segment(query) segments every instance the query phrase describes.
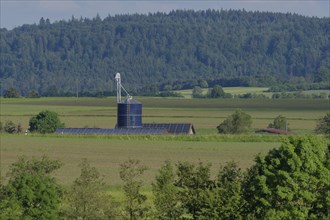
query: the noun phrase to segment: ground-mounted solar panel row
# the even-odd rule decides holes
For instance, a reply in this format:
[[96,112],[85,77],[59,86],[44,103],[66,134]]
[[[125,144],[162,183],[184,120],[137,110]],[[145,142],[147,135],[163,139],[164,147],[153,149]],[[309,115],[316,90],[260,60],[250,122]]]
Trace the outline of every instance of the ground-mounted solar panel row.
[[91,135],[132,135],[137,134],[135,135],[148,134],[165,134],[167,133],[166,129],[160,129],[162,128],[156,129],[144,129],[140,128],[132,129],[112,129],[92,128],[60,128],[56,130],[57,135],[58,134],[69,134],[86,135],[90,134]]
[[171,134],[194,134],[195,132],[193,125],[190,123],[146,123],[142,125],[144,129],[149,128],[164,128]]
[[104,135],[135,135],[152,134],[156,135],[163,134],[194,134],[195,132],[193,125],[188,123],[164,123],[160,124],[156,123],[149,123],[147,124],[143,124],[143,128],[116,128],[112,129],[98,128],[60,128],[56,130],[56,134],[69,134],[86,135],[90,134],[91,135],[95,135],[99,134]]

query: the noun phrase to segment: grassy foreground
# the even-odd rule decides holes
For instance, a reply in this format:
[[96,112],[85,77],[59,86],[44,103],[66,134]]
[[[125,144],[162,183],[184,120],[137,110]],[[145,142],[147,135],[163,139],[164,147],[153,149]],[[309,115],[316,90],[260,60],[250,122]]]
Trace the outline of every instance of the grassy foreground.
[[1,135],[1,168],[2,174],[6,173],[10,164],[17,160],[17,156],[37,157],[46,155],[53,159],[57,159],[63,162],[63,167],[57,172],[56,176],[60,182],[65,185],[71,184],[75,178],[77,178],[80,172],[78,165],[82,158],[86,158],[90,161],[91,165],[96,167],[103,175],[107,184],[115,186],[121,184],[118,173],[119,165],[129,158],[141,160],[149,169],[145,174],[145,180],[148,185],[152,182],[157,171],[163,164],[165,160],[171,160],[174,164],[178,161],[183,161],[211,163],[213,170],[213,175],[218,170],[220,165],[232,160],[237,161],[240,167],[244,169],[252,165],[255,155],[259,153],[266,153],[271,149],[280,145],[278,142],[244,142],[192,141],[140,140],[118,139],[102,137],[91,137],[57,136],[9,135]]

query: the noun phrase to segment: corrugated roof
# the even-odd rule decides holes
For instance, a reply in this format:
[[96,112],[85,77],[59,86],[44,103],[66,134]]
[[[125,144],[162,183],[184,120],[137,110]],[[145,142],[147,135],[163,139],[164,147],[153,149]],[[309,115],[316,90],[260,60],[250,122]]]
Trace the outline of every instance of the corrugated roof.
[[195,134],[195,130],[192,124],[190,123],[144,123],[143,126],[144,129],[165,129],[171,134]]
[[137,128],[131,129],[127,128],[113,129],[93,128],[58,128],[55,132],[55,133],[60,134],[67,134],[88,135],[102,134],[107,135],[105,134],[112,135],[133,135],[152,134],[166,134],[167,130],[163,128],[150,129],[144,128]]
[[97,128],[58,128],[54,133],[61,134],[66,134],[89,135],[94,135],[98,134],[111,135],[133,135],[154,134],[156,135],[169,133],[170,134],[195,134],[195,129],[191,123],[145,123],[142,128],[117,128],[113,129]]
[[265,133],[280,134],[290,134],[292,133],[286,130],[277,129],[271,128],[267,128],[265,129],[261,129],[256,131],[256,133]]

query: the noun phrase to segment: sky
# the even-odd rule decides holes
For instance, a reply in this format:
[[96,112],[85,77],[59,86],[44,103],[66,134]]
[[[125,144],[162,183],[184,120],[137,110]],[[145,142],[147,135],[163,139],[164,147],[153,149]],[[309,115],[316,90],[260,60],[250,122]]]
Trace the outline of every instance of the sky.
[[40,18],[49,18],[51,22],[62,20],[68,20],[73,16],[77,18],[83,17],[92,18],[99,14],[102,19],[109,15],[132,14],[136,13],[143,14],[158,12],[169,12],[173,10],[180,9],[207,10],[205,9],[227,10],[231,9],[240,10],[244,9],[247,11],[263,11],[288,13],[294,13],[307,16],[324,17],[330,17],[330,0],[240,0],[191,0],[187,1],[173,0],[164,1],[160,0],[147,0],[149,1],[137,0],[134,1],[124,0],[119,1],[111,0],[25,0],[0,0],[0,27],[10,29],[26,24],[30,24],[39,23]]

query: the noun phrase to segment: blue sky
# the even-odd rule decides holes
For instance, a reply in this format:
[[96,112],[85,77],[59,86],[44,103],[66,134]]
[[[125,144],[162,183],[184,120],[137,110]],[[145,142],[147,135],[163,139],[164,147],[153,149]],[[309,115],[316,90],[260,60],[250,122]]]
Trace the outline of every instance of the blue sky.
[[192,0],[188,1],[172,0],[168,1],[154,0],[144,1],[140,0],[132,1],[124,0],[120,1],[108,0],[95,0],[93,1],[83,0],[0,0],[1,12],[0,22],[1,28],[11,29],[26,24],[38,23],[41,17],[49,18],[51,22],[58,20],[68,20],[73,16],[77,18],[84,17],[90,18],[95,17],[97,13],[103,18],[109,15],[141,13],[156,12],[168,12],[177,9],[192,9],[196,10],[215,9],[244,9],[248,11],[258,11],[285,12],[295,13],[307,16],[326,17],[330,17],[329,0],[279,0],[275,1],[271,0],[219,0],[205,1]]

